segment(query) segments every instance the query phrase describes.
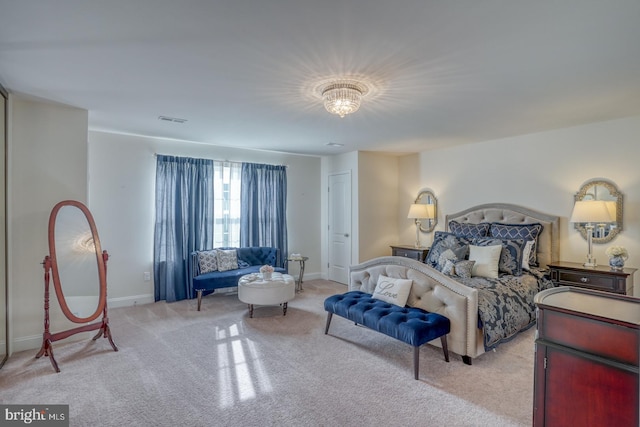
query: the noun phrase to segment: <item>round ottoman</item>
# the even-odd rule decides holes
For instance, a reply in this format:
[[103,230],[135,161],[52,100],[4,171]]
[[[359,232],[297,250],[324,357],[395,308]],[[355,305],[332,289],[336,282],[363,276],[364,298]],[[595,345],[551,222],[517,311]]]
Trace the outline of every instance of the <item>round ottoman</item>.
[[274,272],[270,280],[264,280],[261,274],[257,273],[250,274],[240,277],[238,284],[238,296],[241,301],[248,304],[250,317],[253,316],[254,305],[283,305],[283,315],[286,315],[287,307],[287,302],[291,300],[295,297],[295,281],[291,275]]

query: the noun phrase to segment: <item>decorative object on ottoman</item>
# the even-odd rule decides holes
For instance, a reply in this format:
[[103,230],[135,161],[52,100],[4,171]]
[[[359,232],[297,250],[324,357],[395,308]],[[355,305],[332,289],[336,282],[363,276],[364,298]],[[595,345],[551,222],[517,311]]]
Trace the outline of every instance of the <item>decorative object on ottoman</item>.
[[262,273],[262,278],[265,280],[271,280],[272,274],[274,272],[274,268],[270,265],[263,265],[260,269],[260,273]]
[[628,258],[628,253],[625,247],[619,246],[612,246],[606,249],[605,253],[609,258],[609,264],[612,270],[623,270],[625,262]]
[[294,299],[295,295],[295,281],[291,275],[274,272],[270,280],[264,280],[261,274],[254,273],[243,276],[239,279],[238,286],[238,296],[239,300],[248,304],[249,314],[252,319],[253,316],[254,305],[283,305],[283,315],[286,315],[288,301]]

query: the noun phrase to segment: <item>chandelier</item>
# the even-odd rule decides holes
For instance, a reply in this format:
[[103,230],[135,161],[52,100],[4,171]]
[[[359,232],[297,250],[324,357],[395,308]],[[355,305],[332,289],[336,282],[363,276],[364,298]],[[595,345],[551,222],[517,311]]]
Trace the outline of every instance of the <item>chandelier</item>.
[[329,83],[323,87],[321,93],[326,110],[330,113],[338,115],[342,118],[346,115],[356,112],[360,106],[362,98],[368,91],[368,87],[364,84],[355,80],[337,80]]

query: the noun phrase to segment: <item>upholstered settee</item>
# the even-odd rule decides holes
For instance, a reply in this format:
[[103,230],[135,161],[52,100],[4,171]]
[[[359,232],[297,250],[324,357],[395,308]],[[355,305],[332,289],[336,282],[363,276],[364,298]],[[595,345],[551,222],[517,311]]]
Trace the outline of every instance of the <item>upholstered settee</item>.
[[[468,287],[444,275],[438,271],[418,261],[400,257],[379,257],[350,267],[349,290],[373,293],[378,279],[379,275],[395,278],[411,279],[413,283],[407,303],[409,307],[417,307],[429,312],[441,314],[450,320],[450,332],[447,338],[449,350],[460,355],[465,363],[471,364],[471,360],[484,352],[482,331],[478,326],[478,293],[476,289]],[[433,340],[430,344],[441,347],[439,340]]]
[[223,288],[236,287],[240,278],[244,275],[259,272],[260,267],[264,265],[271,265],[276,272],[287,273],[287,269],[280,267],[282,263],[278,249],[273,247],[253,247],[233,248],[226,247],[200,251],[195,251],[191,253],[190,271],[192,288],[198,299],[198,310],[200,312],[202,296]]

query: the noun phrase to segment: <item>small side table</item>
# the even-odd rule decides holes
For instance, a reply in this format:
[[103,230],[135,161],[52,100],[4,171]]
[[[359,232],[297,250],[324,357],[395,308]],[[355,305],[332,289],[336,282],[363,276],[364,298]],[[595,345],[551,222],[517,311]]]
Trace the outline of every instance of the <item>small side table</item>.
[[607,265],[599,265],[595,267],[585,267],[579,263],[558,261],[548,265],[550,272],[550,279],[558,286],[569,286],[592,289],[626,295],[633,295],[633,275],[637,269],[633,268],[625,268],[619,271],[613,270]]
[[305,256],[299,256],[301,257],[296,257],[292,258],[290,257],[286,259],[287,265],[287,270],[288,268],[288,263],[293,262],[298,262],[299,264],[299,273],[298,278],[296,281],[296,291],[302,291],[303,289],[302,288],[303,278],[305,267],[305,262],[310,258]]
[[417,248],[414,246],[398,245],[396,246],[392,245],[392,256],[400,256],[414,259],[424,263],[429,251],[429,248]]

